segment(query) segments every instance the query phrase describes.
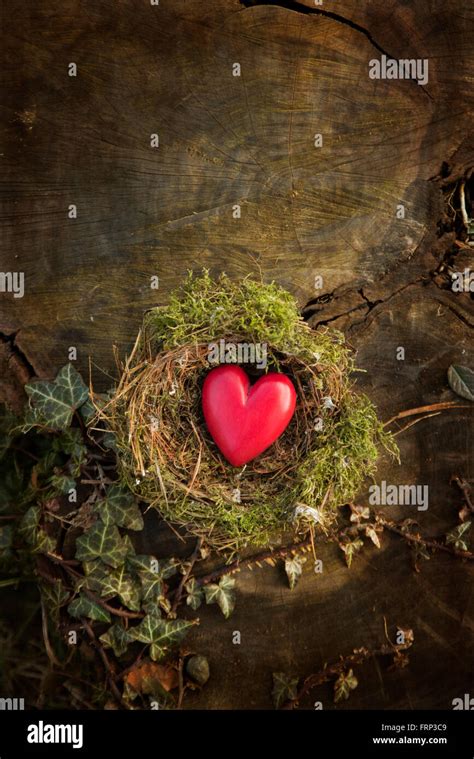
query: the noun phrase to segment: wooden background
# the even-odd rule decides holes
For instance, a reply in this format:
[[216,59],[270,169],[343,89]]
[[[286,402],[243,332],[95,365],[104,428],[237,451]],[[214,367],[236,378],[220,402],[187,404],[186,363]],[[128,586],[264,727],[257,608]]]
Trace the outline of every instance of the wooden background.
[[[366,372],[358,379],[385,419],[405,408],[453,398],[445,379],[450,362],[468,364],[474,317],[470,295],[452,293],[444,264],[463,269],[470,260],[452,261],[454,234],[446,229],[444,188],[465,177],[474,162],[472,127],[474,9],[468,0],[327,0],[315,9],[313,1],[264,3],[235,0],[161,0],[158,7],[145,0],[6,0],[3,15],[6,94],[3,99],[2,164],[3,271],[25,272],[25,298],[0,293],[0,394],[12,404],[21,404],[21,385],[31,375],[50,377],[66,362],[69,345],[78,348],[77,368],[87,375],[90,355],[97,387],[109,387],[115,343],[123,353],[134,339],[144,310],[165,300],[189,268],[208,267],[237,277],[258,272],[292,290],[313,327],[326,322],[344,330]],[[473,688],[473,631],[472,568],[449,556],[436,556],[414,574],[405,544],[386,534],[381,550],[367,548],[349,571],[333,546],[321,546],[322,576],[307,570],[296,590],[290,593],[280,570],[269,568],[239,573],[236,612],[225,622],[215,607],[204,608],[191,645],[209,657],[213,676],[204,690],[186,698],[188,708],[258,708],[269,707],[272,671],[308,674],[358,646],[377,647],[384,642],[383,616],[392,632],[397,625],[414,628],[415,642],[409,668],[387,673],[387,662],[371,662],[358,671],[360,686],[340,708],[451,708],[451,701]],[[415,515],[412,507],[385,509],[390,517],[417,517],[425,533],[436,535],[456,523],[460,495],[448,481],[454,472],[472,480],[472,427],[467,414],[456,410],[422,422],[401,435],[402,467],[381,460],[379,480],[430,485],[430,508]],[[429,58],[429,82],[370,80],[368,62],[384,53],[395,58]],[[149,548],[164,554],[170,539],[153,519],[144,538]],[[331,688],[324,686],[304,706],[310,708],[314,699],[333,709]],[[232,645],[233,630],[241,631],[241,646]],[[397,346],[405,347],[405,361],[396,361]],[[150,147],[150,134],[159,134],[159,148]],[[70,62],[77,63],[77,77],[67,76]],[[69,205],[77,205],[77,219],[68,219]],[[150,277],[159,276],[159,291],[150,288]],[[323,276],[323,290],[314,290],[316,275]],[[233,63],[241,63],[241,77],[232,76]],[[396,218],[397,205],[405,205],[405,219]],[[314,147],[315,134],[323,134],[323,147]],[[241,219],[233,218],[233,205],[241,205]]]

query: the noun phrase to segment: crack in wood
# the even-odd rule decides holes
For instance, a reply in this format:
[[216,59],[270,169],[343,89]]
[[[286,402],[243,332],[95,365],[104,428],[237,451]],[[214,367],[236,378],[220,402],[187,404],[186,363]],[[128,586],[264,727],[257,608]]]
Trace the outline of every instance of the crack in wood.
[[360,25],[336,13],[318,8],[311,8],[301,4],[295,0],[240,0],[241,4],[247,8],[261,6],[274,6],[284,8],[291,11],[311,15],[322,15],[344,24],[363,34],[378,51],[389,58],[393,58],[372,36],[370,32]]
[[[392,55],[379,44],[374,38],[368,29],[357,23],[337,13],[320,8],[313,8],[303,5],[296,0],[240,0],[240,2],[245,8],[249,8],[261,6],[271,6],[280,7],[293,12],[310,15],[318,15],[333,19],[335,21],[343,24],[364,35],[369,42],[376,50],[389,59],[396,59],[396,56]],[[422,85],[416,83],[420,90],[431,100],[434,100],[428,90]]]
[[16,330],[9,334],[0,332],[0,342],[7,346],[12,356],[14,356],[19,363],[22,369],[27,373],[30,378],[36,377],[37,375],[35,368],[30,362],[27,357],[17,344],[16,341],[17,336],[20,330]]
[[[350,322],[345,328],[346,331],[351,331],[365,323],[370,314],[376,307],[384,305],[394,297],[409,287],[432,284],[444,293],[444,297],[440,298],[440,304],[445,306],[465,325],[472,328],[473,324],[461,309],[456,308],[454,303],[449,302],[448,297],[453,295],[448,274],[455,265],[456,258],[467,246],[458,237],[460,230],[458,221],[459,210],[451,206],[452,193],[456,190],[458,180],[443,189],[445,210],[444,216],[439,219],[436,226],[438,230],[437,236],[442,244],[445,240],[446,248],[434,268],[426,270],[413,279],[394,289],[383,297],[369,298],[359,282],[341,291],[341,287],[309,300],[302,310],[303,319],[310,321],[313,328],[331,323],[365,309],[366,311],[362,319]],[[318,313],[324,317],[324,312],[331,303],[333,308],[338,300],[352,301],[356,295],[363,299],[363,303],[355,303],[325,318],[317,318]],[[443,162],[440,173],[427,181],[438,181],[448,170],[448,162]],[[426,244],[425,237],[413,254],[412,260],[416,259],[422,245]],[[395,267],[394,271],[389,275],[389,279],[396,277],[400,267]],[[473,170],[468,168],[466,175],[471,176]]]

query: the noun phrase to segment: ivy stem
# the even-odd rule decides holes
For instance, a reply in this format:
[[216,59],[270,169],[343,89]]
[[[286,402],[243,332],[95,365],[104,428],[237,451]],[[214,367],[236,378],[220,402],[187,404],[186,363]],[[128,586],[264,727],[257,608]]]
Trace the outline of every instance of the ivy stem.
[[326,666],[320,671],[305,678],[295,697],[284,704],[281,708],[284,710],[291,710],[298,706],[299,701],[313,689],[318,686],[336,678],[349,667],[359,665],[368,660],[383,656],[392,655],[396,655],[412,646],[412,639],[404,643],[398,644],[391,643],[382,645],[380,648],[372,650],[366,648],[354,649],[353,653],[339,659],[338,661]]
[[82,618],[82,625],[91,641],[92,645],[99,655],[103,663],[111,689],[116,699],[120,705],[126,709],[130,709],[130,707],[123,698],[115,681],[115,676],[111,664],[105,651],[96,637],[91,626],[86,619]]
[[179,606],[185,585],[188,581],[195,564],[199,556],[203,541],[203,540],[200,536],[197,540],[195,548],[189,559],[189,566],[182,578],[175,592],[172,607],[171,605],[170,615],[175,615],[178,606]]
[[[235,573],[242,568],[268,561],[275,560],[295,553],[300,550],[304,550],[312,544],[311,535],[300,541],[274,549],[270,549],[246,558],[235,560],[229,564],[221,566],[207,574],[195,578],[197,586],[201,587],[218,580],[223,576]],[[430,539],[403,530],[401,525],[380,515],[375,515],[375,521],[390,531],[399,535],[410,543],[416,543],[463,559],[474,560],[474,553],[467,551],[461,551],[443,543],[438,539]],[[360,531],[371,525],[370,521],[357,525],[353,525],[334,534],[333,539],[337,542],[348,530],[353,529]]]
[[[82,588],[82,591],[94,602],[113,615],[127,619],[140,619],[145,616],[144,612],[134,612],[125,610],[120,608],[120,609],[113,606],[108,603],[95,593],[87,588]],[[67,566],[65,571],[68,571]]]
[[206,575],[195,578],[198,586],[203,586],[213,582],[225,575],[239,571],[243,567],[247,567],[253,564],[258,564],[265,561],[267,562],[284,557],[311,546],[311,536],[307,536],[304,540],[287,545],[274,549],[263,551],[247,558],[237,559],[231,563],[220,567]]
[[376,516],[376,521],[389,530],[401,536],[408,542],[415,543],[462,558],[470,560],[474,560],[474,553],[467,551],[460,551],[443,543],[436,539],[428,539],[424,538],[420,535],[411,533],[405,531],[395,522],[379,515]]
[[474,513],[474,505],[471,499],[471,488],[468,482],[463,478],[457,475],[453,475],[451,478],[451,482],[455,483],[461,491],[462,494],[468,508],[471,513]]
[[119,609],[109,604],[105,601],[99,596],[89,589],[83,588],[83,591],[88,597],[113,615],[123,618],[128,619],[140,619],[144,618],[145,614],[144,612],[133,612],[122,609]]

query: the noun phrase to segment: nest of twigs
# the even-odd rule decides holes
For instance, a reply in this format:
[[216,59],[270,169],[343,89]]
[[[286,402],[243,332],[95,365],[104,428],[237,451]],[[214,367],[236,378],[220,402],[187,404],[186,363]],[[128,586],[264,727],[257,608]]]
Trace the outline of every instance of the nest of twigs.
[[[206,272],[200,277],[193,277],[172,297],[169,305],[148,311],[131,355],[121,367],[121,378],[112,399],[98,407],[99,416],[114,435],[122,479],[139,497],[157,508],[166,521],[202,538],[213,548],[233,552],[250,544],[267,545],[291,530],[328,529],[338,506],[353,498],[364,478],[374,472],[378,442],[393,448],[390,438],[383,431],[370,400],[355,393],[351,385],[352,359],[340,332],[326,330],[312,331],[302,320],[292,296],[274,284],[266,285],[248,280],[234,284],[224,275],[214,282]],[[223,457],[207,431],[201,408],[201,391],[204,378],[213,366],[209,362],[209,344],[222,339],[234,343],[265,342],[268,358],[265,371],[280,371],[291,377],[298,395],[295,413],[287,429],[269,449],[243,467],[233,468]],[[243,365],[254,382],[263,372],[250,365]]]

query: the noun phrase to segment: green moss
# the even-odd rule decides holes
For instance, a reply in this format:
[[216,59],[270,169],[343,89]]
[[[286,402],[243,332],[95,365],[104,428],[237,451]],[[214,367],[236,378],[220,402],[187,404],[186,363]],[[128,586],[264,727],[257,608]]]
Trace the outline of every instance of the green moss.
[[[391,437],[384,433],[370,399],[354,392],[350,379],[355,365],[341,333],[324,328],[314,332],[301,318],[294,297],[275,283],[265,284],[247,278],[237,283],[223,275],[214,281],[206,271],[198,277],[190,274],[182,288],[172,294],[168,306],[152,309],[145,316],[139,350],[128,365],[116,398],[108,408],[105,418],[115,435],[123,481],[138,495],[155,506],[166,519],[195,534],[204,536],[212,546],[232,552],[248,544],[266,545],[294,527],[308,529],[304,508],[316,509],[323,527],[332,520],[339,506],[354,498],[364,479],[374,473],[380,444],[395,454],[397,449]],[[207,433],[201,411],[201,385],[209,367],[204,357],[207,344],[222,338],[267,344],[269,359],[268,369],[288,373],[297,387],[298,399],[295,415],[285,432],[273,447],[238,471],[226,463]],[[148,420],[151,411],[159,416],[159,436],[151,435]],[[232,496],[236,487],[241,491],[240,504]],[[323,420],[322,430],[315,427],[315,417]]]
[[339,347],[345,342],[343,336],[334,329],[330,335],[311,331],[300,315],[295,299],[290,293],[275,283],[265,284],[247,278],[235,283],[223,273],[217,281],[212,279],[206,270],[199,277],[190,272],[184,286],[171,295],[169,305],[150,310],[145,316],[144,323],[146,339],[162,350],[170,350],[177,347],[198,342],[210,342],[221,336],[244,336],[249,341],[265,343],[276,346],[280,352],[296,355],[309,360],[313,359],[316,351],[320,356],[320,362],[330,364],[348,357],[347,350]]
[[328,487],[331,488],[330,496],[333,507],[347,502],[354,498],[363,480],[375,473],[378,454],[378,448],[380,444],[395,455],[397,450],[392,438],[384,432],[373,405],[365,395],[358,396],[347,391],[339,415],[326,426],[320,442],[303,461],[298,470],[297,478],[300,482],[299,496],[302,501],[312,503],[322,502]]

